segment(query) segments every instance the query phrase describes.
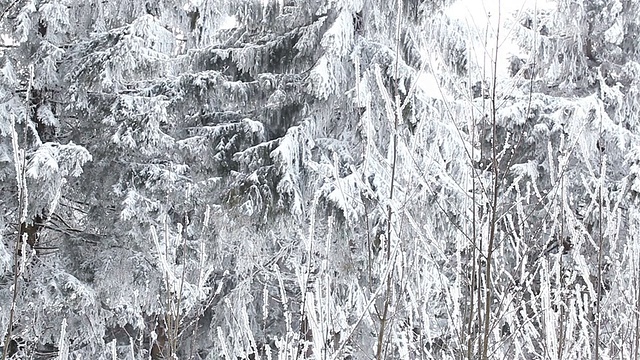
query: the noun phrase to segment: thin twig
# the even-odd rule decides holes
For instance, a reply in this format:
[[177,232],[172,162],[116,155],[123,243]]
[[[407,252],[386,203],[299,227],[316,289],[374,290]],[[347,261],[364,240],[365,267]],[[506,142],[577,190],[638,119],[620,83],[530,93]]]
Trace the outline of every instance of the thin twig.
[[10,9],[14,7],[18,2],[20,0],[15,0],[10,4],[0,14],[0,21],[2,21]]
[[[401,115],[401,108],[402,104],[400,103],[398,79],[399,75],[398,69],[399,65],[400,47],[400,31],[402,6],[400,0],[396,4],[397,8],[396,31],[395,76],[395,110],[393,127],[392,162],[390,185],[390,191],[388,209],[386,247],[386,258],[388,267],[393,268],[391,260],[391,241],[393,205],[397,159],[398,127],[399,119]],[[384,336],[389,319],[388,314],[389,308],[391,304],[391,294],[393,271],[391,271],[387,274],[386,281],[386,291],[384,297],[384,302],[382,316],[380,320],[380,325],[377,342],[376,359],[383,360],[383,354]]]
[[[21,245],[27,242],[26,236],[23,232],[22,224],[26,223],[26,211],[28,202],[26,184],[26,160],[24,150],[19,148],[17,136],[15,129],[15,118],[12,117],[11,123],[12,145],[13,149],[19,200],[19,209],[18,214],[19,220],[17,225],[18,229],[18,236],[14,251],[14,267],[13,282],[11,290],[12,292],[12,300],[10,310],[7,333],[5,338],[2,356],[2,360],[7,358],[9,350],[9,345],[12,339],[12,335],[18,292],[18,282],[20,275],[21,264],[20,261]],[[29,66],[30,74],[26,102],[29,104],[29,96],[31,87],[33,83],[34,73],[33,65]],[[30,115],[29,106],[25,112],[25,124],[28,124],[28,118]],[[22,251],[22,260],[25,261],[25,251]],[[27,126],[23,129],[26,133]],[[26,141],[26,135],[23,140]]]
[[497,69],[499,46],[499,37],[501,10],[501,1],[498,1],[498,18],[495,37],[496,39],[495,57],[493,61],[493,80],[491,104],[492,136],[493,187],[491,217],[486,261],[485,282],[485,301],[484,330],[482,354],[482,359],[487,360],[488,352],[489,333],[491,320],[492,284],[491,274],[493,248],[496,235],[496,224],[498,220],[497,214],[499,179],[499,171],[497,161],[497,146],[496,142],[497,134]]

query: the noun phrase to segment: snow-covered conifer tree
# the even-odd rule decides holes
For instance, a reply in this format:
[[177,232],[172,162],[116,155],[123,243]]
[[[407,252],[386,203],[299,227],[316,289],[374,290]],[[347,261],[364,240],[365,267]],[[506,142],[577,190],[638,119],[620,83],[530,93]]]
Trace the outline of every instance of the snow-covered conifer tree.
[[1,181],[0,308],[3,358],[250,359],[394,359],[557,358],[622,357],[638,352],[640,332],[637,312],[640,252],[632,237],[637,233],[640,153],[638,146],[638,2],[633,0],[484,2],[466,1],[255,0],[109,1],[16,0],[0,5],[0,177]]

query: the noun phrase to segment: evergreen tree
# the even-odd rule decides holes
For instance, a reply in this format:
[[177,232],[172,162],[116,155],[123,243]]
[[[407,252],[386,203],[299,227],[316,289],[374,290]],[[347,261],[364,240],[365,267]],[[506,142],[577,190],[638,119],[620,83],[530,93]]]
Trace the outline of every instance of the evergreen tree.
[[621,357],[638,352],[640,331],[635,313],[640,299],[637,234],[640,152],[638,148],[638,1],[620,0],[474,6],[470,1],[225,1],[105,1],[19,0],[2,2],[2,55],[0,77],[0,167],[3,240],[0,249],[0,304],[3,358],[249,359],[359,358],[559,358]]

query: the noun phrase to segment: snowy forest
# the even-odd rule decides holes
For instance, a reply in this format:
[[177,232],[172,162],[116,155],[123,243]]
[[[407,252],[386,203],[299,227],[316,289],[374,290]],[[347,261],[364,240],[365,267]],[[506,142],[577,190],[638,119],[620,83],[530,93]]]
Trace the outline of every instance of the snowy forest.
[[640,0],[0,0],[0,359],[366,360],[399,359],[640,359],[640,239],[640,135]]

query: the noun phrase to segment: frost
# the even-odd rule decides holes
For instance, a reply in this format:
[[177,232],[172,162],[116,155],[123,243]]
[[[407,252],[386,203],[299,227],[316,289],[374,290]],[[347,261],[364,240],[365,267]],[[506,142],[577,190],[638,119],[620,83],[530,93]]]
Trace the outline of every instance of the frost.
[[270,155],[270,156],[278,161],[284,169],[290,170],[290,169],[295,171],[300,162],[300,153],[298,144],[300,140],[300,127],[295,127],[289,129],[285,137],[284,136],[279,145]]
[[[634,321],[616,315],[635,312],[635,300],[640,248],[633,240],[640,230],[639,67],[630,32],[639,27],[637,2],[523,1],[405,1],[399,9],[395,3],[352,1],[233,1],[133,2],[21,1],[7,10],[0,78],[0,145],[3,241],[0,248],[0,318],[7,319],[14,265],[19,270],[14,341],[26,345],[7,357],[18,358],[53,348],[62,359],[187,358],[192,354],[217,358],[429,358],[450,360],[459,354],[483,359],[479,338],[494,358],[537,359],[545,351],[567,358],[590,358],[596,345],[608,357],[621,358],[635,350],[618,329],[634,329]],[[597,295],[599,273],[609,285],[600,299]],[[599,339],[595,339],[596,315],[601,315]],[[491,316],[474,316],[480,308]],[[601,314],[593,314],[599,300]]]
[[0,243],[0,274],[6,274],[10,271],[13,264],[13,259],[12,261],[13,254],[9,251],[4,243]]
[[501,121],[505,122],[502,124],[507,124],[510,126],[517,125],[521,125],[526,122],[527,118],[526,112],[527,108],[527,104],[516,103],[508,106],[501,107],[498,111]]
[[26,172],[29,177],[36,179],[41,179],[50,180],[57,177],[59,174],[59,168],[57,159],[59,155],[59,151],[58,144],[48,143],[42,145],[33,155],[29,161]]
[[332,56],[341,57],[348,55],[350,51],[353,41],[353,21],[351,13],[346,10],[342,10],[334,22],[322,38],[321,43],[322,47]]
[[291,198],[291,208],[293,213],[298,214],[302,214],[303,210],[303,205],[300,190],[299,191],[300,170],[301,166],[304,162],[307,155],[299,144],[311,145],[311,139],[308,138],[308,134],[305,126],[297,126],[289,129],[286,134],[281,140],[277,148],[270,153],[270,157],[275,160],[282,174],[282,178],[277,185],[277,191],[282,194],[288,194]]
[[231,29],[236,28],[238,23],[236,17],[227,15],[228,16],[223,17],[220,23],[218,30],[227,30]]
[[131,25],[131,34],[143,40],[138,50],[142,50],[148,48],[153,49],[161,53],[167,54],[171,53],[175,42],[173,34],[159,23],[153,15],[146,15],[135,20]]
[[38,107],[37,114],[38,119],[44,124],[51,126],[57,127],[59,126],[59,122],[57,118],[55,117],[48,104],[43,104],[42,106]]
[[309,84],[311,92],[315,94],[319,99],[324,100],[328,99],[330,95],[335,93],[337,86],[335,76],[331,65],[327,56],[322,56],[316,65],[311,71]]
[[518,176],[527,176],[533,181],[537,180],[539,176],[538,165],[535,161],[530,161],[525,164],[516,164],[511,167],[512,171]]
[[604,33],[605,39],[606,41],[615,45],[620,45],[624,39],[624,29],[621,19],[617,18],[613,25]]
[[331,183],[331,185],[323,187],[323,189],[328,200],[334,204],[338,209],[342,210],[346,218],[351,222],[355,224],[358,220],[359,216],[362,215],[365,209],[358,200],[361,192],[360,188],[361,188],[358,174],[353,173],[346,177],[337,179]]
[[315,22],[301,30],[302,35],[298,41],[294,46],[295,49],[301,52],[309,51],[311,49],[319,42],[320,36],[320,30],[327,18],[327,16],[320,16]]
[[67,324],[66,319],[63,319],[62,322],[60,332],[60,336],[59,340],[58,345],[59,352],[58,357],[59,360],[67,360],[69,356],[69,345],[66,340],[66,330]]
[[417,88],[420,96],[424,96],[426,98],[430,98],[440,100],[444,100],[443,91],[437,79],[434,75],[429,73],[430,74],[420,74],[416,80],[418,83]]
[[196,9],[201,6],[203,0],[189,0],[188,3],[187,1],[183,7],[183,10],[188,11],[192,9]]
[[16,81],[16,76],[14,67],[11,61],[7,59],[0,72],[2,75],[4,81],[10,86],[15,86],[17,79]]
[[247,118],[246,118],[242,120],[248,127],[250,132],[252,133],[256,133],[260,135],[264,134],[264,126],[261,122],[252,120]]
[[268,101],[267,106],[268,107],[276,109],[281,107],[284,105],[286,98],[286,94],[281,90],[277,90],[269,97]]
[[40,6],[38,10],[49,28],[47,32],[54,33],[64,31],[65,27],[70,24],[69,19],[68,7],[61,3],[46,3]]
[[17,41],[21,43],[27,41],[28,37],[32,23],[31,15],[37,11],[35,5],[35,1],[30,0],[21,10],[17,17]]

